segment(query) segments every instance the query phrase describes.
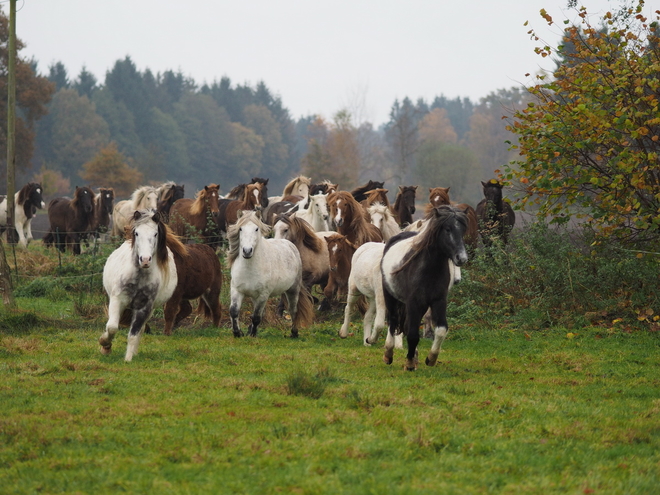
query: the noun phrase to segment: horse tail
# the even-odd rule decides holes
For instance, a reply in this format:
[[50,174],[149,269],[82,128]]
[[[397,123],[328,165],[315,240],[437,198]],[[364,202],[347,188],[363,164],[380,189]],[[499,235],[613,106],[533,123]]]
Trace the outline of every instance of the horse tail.
[[300,285],[300,289],[295,319],[294,318],[293,324],[295,328],[300,328],[309,326],[313,322],[314,314],[314,303],[311,294],[301,279]]
[[202,296],[201,298],[200,296],[197,310],[197,314],[201,316],[203,315],[205,319],[209,319],[212,317],[212,313],[210,308]]

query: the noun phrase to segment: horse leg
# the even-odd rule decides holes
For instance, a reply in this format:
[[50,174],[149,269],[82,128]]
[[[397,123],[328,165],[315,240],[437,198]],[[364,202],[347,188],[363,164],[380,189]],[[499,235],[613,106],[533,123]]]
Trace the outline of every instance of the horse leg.
[[395,342],[395,335],[399,325],[399,301],[394,298],[386,289],[383,292],[386,309],[389,316],[389,327],[385,345],[385,349],[383,359],[384,363],[390,365],[393,361],[393,357]]
[[280,298],[277,309],[277,313],[278,317],[282,317],[283,316],[285,307],[284,302],[284,296],[283,294]]
[[431,309],[429,308],[424,315],[423,319],[424,333],[423,337],[425,338],[432,339],[434,336],[432,321],[431,314]]
[[406,334],[408,346],[405,367],[404,369],[408,371],[416,371],[418,364],[418,354],[417,347],[420,339],[419,332],[419,323],[423,316],[424,312],[424,308],[417,306],[414,302],[409,300],[408,304],[406,304]]
[[234,337],[242,337],[244,333],[240,330],[239,321],[239,316],[241,305],[242,305],[243,295],[239,292],[232,288],[231,291],[231,300],[230,307],[229,311],[232,323],[232,328]]
[[165,322],[164,329],[164,335],[168,335],[168,336],[172,334],[172,330],[175,325],[174,321],[178,313],[180,308],[180,304],[181,300],[180,295],[175,293],[167,302],[164,307],[164,318]]
[[448,327],[446,317],[446,294],[438,300],[433,303],[431,307],[432,313],[432,320],[434,328],[434,338],[431,349],[426,359],[426,364],[429,366],[435,366],[442,344],[444,341],[448,332]]
[[99,337],[100,350],[102,354],[107,355],[111,353],[112,347],[112,342],[119,326],[120,317],[123,312],[122,304],[119,299],[115,297],[111,297],[109,302],[108,311],[109,318],[106,324],[105,332]]
[[367,298],[367,302],[368,306],[364,316],[363,323],[363,342],[365,346],[371,346],[372,343],[376,343],[378,337],[377,333],[373,332],[372,327],[373,329],[374,318],[377,312],[377,309],[375,300]]
[[178,327],[181,322],[192,313],[192,306],[189,300],[182,300],[179,305],[179,310],[174,322],[174,328]]
[[140,339],[147,321],[151,315],[153,310],[153,305],[150,303],[138,309],[134,309],[133,314],[133,318],[128,336],[127,348],[125,358],[125,362],[130,362],[135,354],[137,356]]
[[25,236],[24,226],[23,222],[21,220],[15,219],[15,228],[18,234],[19,240],[19,245],[25,248],[26,248],[31,236],[27,240]]
[[[371,331],[371,334],[366,341],[370,344],[375,344],[383,328],[385,328],[385,319],[386,309],[382,285],[382,281],[380,279],[375,282],[375,297],[371,304],[375,306],[375,317],[373,327]],[[399,348],[401,347],[394,345]]]
[[[218,327],[220,323],[222,309],[221,304],[219,298],[219,291],[212,290],[208,293],[201,296],[201,298],[206,305],[209,309],[211,313],[213,324],[216,327]],[[202,302],[200,300],[200,305]]]
[[297,285],[296,288],[290,292],[285,292],[286,296],[290,315],[292,323],[291,332],[291,338],[296,338],[299,336],[298,331],[296,324],[296,319],[298,303],[300,291]]
[[357,290],[354,285],[355,284],[350,284],[344,314],[344,321],[342,327],[340,328],[339,335],[342,339],[347,337],[350,323],[351,314],[354,306],[359,297]]
[[267,297],[263,297],[254,301],[253,316],[252,314],[251,323],[248,329],[248,336],[255,337],[257,336],[258,325],[261,323],[267,300]]

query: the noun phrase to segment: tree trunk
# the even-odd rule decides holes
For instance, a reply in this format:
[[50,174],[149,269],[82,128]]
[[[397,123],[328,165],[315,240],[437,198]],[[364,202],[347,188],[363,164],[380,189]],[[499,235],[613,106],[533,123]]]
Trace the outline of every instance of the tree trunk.
[[3,303],[5,307],[13,308],[15,305],[13,294],[13,290],[11,278],[10,268],[7,261],[3,242],[0,237],[0,290],[2,297]]

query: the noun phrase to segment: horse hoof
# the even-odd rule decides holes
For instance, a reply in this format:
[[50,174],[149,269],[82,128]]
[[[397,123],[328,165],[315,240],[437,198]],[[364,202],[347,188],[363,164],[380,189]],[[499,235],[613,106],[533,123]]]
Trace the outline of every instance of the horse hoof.
[[112,350],[112,346],[111,345],[107,346],[100,345],[100,350],[101,354],[105,355],[109,355],[110,354]]
[[388,365],[391,365],[393,361],[393,357],[391,356],[387,357],[389,356],[384,355],[383,358],[383,362]]
[[417,368],[418,363],[416,359],[411,360],[407,359],[406,360],[404,368],[404,369],[408,371],[415,371]]
[[237,338],[243,337],[244,335],[242,331],[238,331],[240,332],[233,332],[233,336]]
[[426,365],[431,367],[436,365],[437,361],[437,355],[430,355],[426,358],[425,363]]
[[295,339],[299,337],[299,335],[297,331],[295,332],[292,331],[290,335],[290,336],[291,339]]

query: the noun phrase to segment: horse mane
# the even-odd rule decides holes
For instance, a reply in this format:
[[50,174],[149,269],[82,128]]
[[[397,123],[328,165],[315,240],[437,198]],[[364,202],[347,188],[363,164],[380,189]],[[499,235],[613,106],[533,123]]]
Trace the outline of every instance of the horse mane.
[[280,220],[281,220],[295,228],[296,236],[294,244],[300,242],[307,248],[316,253],[320,253],[323,246],[323,242],[315,233],[309,223],[302,219],[297,217],[289,217],[284,214]]
[[200,215],[204,212],[206,204],[206,199],[208,194],[214,190],[218,193],[219,185],[212,183],[197,192],[195,201],[192,204],[189,211],[191,215],[195,216]]
[[367,183],[352,190],[350,193],[353,197],[360,197],[364,195],[369,191],[380,188],[384,187],[384,182],[381,182],[370,180]]
[[227,229],[227,238],[229,245],[227,252],[229,266],[231,267],[238,256],[240,244],[240,228],[244,225],[251,221],[257,225],[261,232],[262,236],[266,236],[270,234],[272,228],[261,220],[260,215],[255,211],[248,211],[239,217],[236,223],[229,225]]
[[19,206],[23,206],[25,202],[30,195],[32,191],[36,188],[40,187],[39,183],[29,182],[19,190],[18,195],[17,203]]
[[244,184],[239,184],[235,186],[225,195],[225,199],[239,199],[244,197],[244,193],[246,186],[245,182]]
[[378,189],[373,189],[365,193],[366,197],[365,201],[370,205],[374,203],[379,202],[385,204],[385,206],[389,206],[389,200],[387,196],[388,190],[383,188],[376,188]]
[[399,191],[398,191],[395,199],[394,208],[397,212],[400,205],[401,207],[401,202],[403,197],[403,193],[409,190],[416,190],[416,186],[399,186]]
[[157,189],[158,197],[158,201],[162,201],[170,197],[173,192],[173,189],[176,184],[174,181],[167,181],[160,185]]
[[409,252],[413,251],[410,256],[406,255],[403,262],[393,273],[397,273],[404,269],[408,264],[425,252],[433,248],[437,237],[445,222],[455,216],[459,222],[463,223],[467,229],[467,217],[464,212],[451,206],[446,205],[442,205],[434,208],[430,215],[426,224],[426,228],[417,234],[413,242],[413,246]]
[[284,188],[283,192],[282,197],[291,196],[295,187],[299,182],[306,184],[309,188],[311,185],[311,178],[300,175],[291,180]]
[[96,196],[92,190],[92,189],[87,186],[80,187],[76,187],[73,198],[68,205],[75,211],[77,209],[82,191],[87,190],[90,195],[92,206],[92,211],[89,217],[94,217],[96,210],[96,202],[95,200]]

